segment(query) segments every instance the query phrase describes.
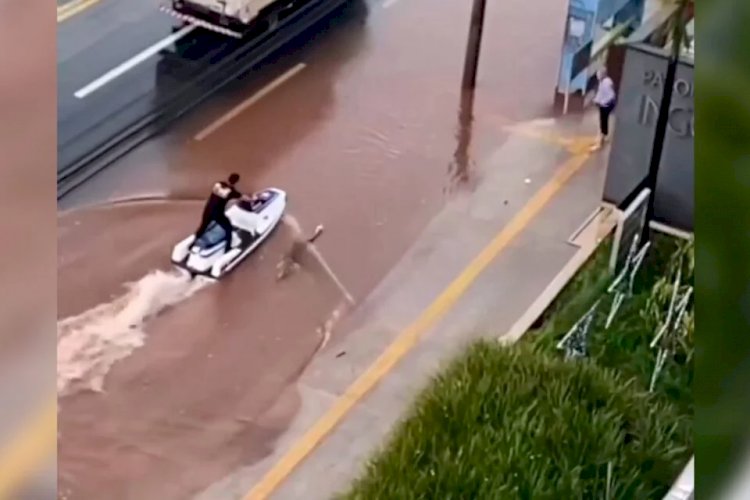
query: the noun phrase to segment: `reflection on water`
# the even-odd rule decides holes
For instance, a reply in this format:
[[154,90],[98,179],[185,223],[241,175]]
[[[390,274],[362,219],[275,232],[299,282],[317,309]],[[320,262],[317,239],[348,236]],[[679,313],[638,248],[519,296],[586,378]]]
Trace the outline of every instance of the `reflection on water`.
[[355,300],[339,277],[331,268],[315,244],[315,241],[324,233],[324,225],[318,225],[309,237],[305,237],[300,224],[296,217],[287,213],[282,220],[283,224],[288,227],[291,233],[292,244],[288,252],[286,252],[277,266],[278,271],[277,279],[284,279],[291,273],[303,266],[308,272],[312,272],[330,281],[341,292],[342,296],[350,306],[355,306]]
[[474,161],[471,155],[471,149],[472,135],[474,124],[474,112],[475,90],[463,90],[461,94],[456,131],[456,138],[457,146],[448,170],[450,178],[450,186],[458,186],[465,184],[469,181],[472,168]]

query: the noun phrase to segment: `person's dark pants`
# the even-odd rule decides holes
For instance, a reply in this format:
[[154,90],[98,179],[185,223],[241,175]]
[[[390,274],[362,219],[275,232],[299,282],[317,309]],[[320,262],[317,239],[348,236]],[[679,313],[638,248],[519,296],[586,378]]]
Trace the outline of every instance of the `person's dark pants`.
[[225,241],[225,252],[229,252],[231,248],[233,227],[230,221],[225,214],[218,214],[204,213],[199,227],[195,234],[195,240],[197,241],[207,229],[210,223],[214,221],[223,228],[226,234]]
[[600,132],[603,137],[608,137],[609,133],[609,118],[614,106],[611,105],[607,106],[599,106],[599,112]]

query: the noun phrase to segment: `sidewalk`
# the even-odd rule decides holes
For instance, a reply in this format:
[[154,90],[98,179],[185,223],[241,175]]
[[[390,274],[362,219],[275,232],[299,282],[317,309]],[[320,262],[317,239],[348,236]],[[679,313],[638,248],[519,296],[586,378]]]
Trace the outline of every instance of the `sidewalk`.
[[593,130],[587,123],[555,124],[513,133],[510,139],[482,164],[481,181],[475,192],[461,194],[440,214],[377,289],[337,329],[331,342],[304,373],[298,386],[301,408],[292,426],[276,444],[272,455],[211,487],[198,497],[202,500],[234,498],[327,499],[343,489],[359,474],[368,457],[380,446],[416,396],[444,362],[452,358],[467,343],[479,337],[498,338],[511,329],[581,248],[569,240],[601,203],[605,155],[588,156],[580,140],[561,146],[565,141],[548,139],[564,135],[572,138],[578,127]]

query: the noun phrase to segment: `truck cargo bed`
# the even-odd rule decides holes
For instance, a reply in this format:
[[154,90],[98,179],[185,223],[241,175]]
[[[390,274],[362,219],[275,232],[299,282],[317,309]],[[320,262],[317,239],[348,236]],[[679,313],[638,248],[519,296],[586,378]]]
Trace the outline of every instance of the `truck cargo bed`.
[[205,6],[190,2],[180,3],[179,7],[172,5],[161,5],[160,10],[185,23],[190,24],[234,38],[242,38],[254,32],[263,31],[274,26],[281,17],[314,0],[279,0],[269,3],[259,11],[258,15],[246,24],[235,18],[218,13]]

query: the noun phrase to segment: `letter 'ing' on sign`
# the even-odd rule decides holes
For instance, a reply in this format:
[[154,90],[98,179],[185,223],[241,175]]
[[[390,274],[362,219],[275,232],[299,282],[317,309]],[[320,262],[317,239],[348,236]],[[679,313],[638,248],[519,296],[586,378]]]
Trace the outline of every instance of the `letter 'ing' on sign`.
[[[694,137],[694,113],[692,108],[674,106],[669,110],[668,128],[671,132],[681,137]],[[645,94],[641,96],[640,103],[638,110],[638,124],[649,127],[655,125],[659,112],[659,105],[655,99]]]
[[659,106],[653,98],[645,94],[641,96],[641,97],[638,115],[638,123],[645,126],[650,126],[653,122],[655,125],[659,112]]
[[670,110],[669,117],[669,127],[674,133],[683,138],[694,137],[694,114],[692,109],[677,107],[675,107]]

